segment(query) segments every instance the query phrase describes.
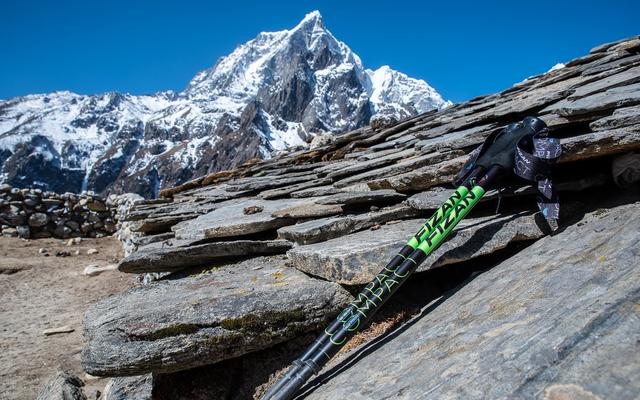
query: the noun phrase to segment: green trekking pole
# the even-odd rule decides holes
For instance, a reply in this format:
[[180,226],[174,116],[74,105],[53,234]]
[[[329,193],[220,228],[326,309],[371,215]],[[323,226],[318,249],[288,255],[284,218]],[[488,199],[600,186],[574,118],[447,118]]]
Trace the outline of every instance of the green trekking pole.
[[[401,251],[385,268],[357,297],[322,334],[284,376],[264,395],[263,400],[274,399],[283,400],[290,399],[305,382],[328,362],[356,332],[362,329],[379,308],[384,304],[417,268],[446,238],[453,229],[479,201],[489,187],[496,182],[501,175],[514,169],[516,146],[520,142],[534,137],[547,128],[543,122],[535,118],[527,118],[522,123],[512,124],[497,134],[489,137],[477,155],[477,161],[465,185],[461,186],[407,244]],[[446,205],[456,203],[448,210]],[[476,178],[481,173],[481,179]]]
[[471,188],[470,183],[479,177],[482,172],[483,168],[477,168],[470,175],[433,214],[430,218],[425,221],[418,231],[377,275],[375,279],[366,286],[363,290],[338,316],[313,343],[300,358],[294,361],[294,366],[274,385],[264,394],[263,399],[268,399],[276,393],[297,371],[297,369],[302,367],[304,361],[311,357],[324,346],[331,337],[325,332],[335,332],[343,323],[344,316],[353,314],[360,306],[362,300],[367,298],[367,294],[376,290],[384,284],[384,281],[390,272],[394,270],[411,255],[414,250],[427,238],[437,224],[450,214],[455,207],[467,194]]

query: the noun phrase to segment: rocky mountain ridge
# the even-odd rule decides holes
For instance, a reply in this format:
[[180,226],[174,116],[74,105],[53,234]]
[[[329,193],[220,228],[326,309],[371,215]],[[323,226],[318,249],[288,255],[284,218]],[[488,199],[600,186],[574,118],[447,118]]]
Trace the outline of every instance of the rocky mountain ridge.
[[59,192],[90,190],[100,193],[136,192],[147,197],[157,197],[159,190],[211,172],[233,168],[252,158],[268,158],[280,151],[306,147],[313,137],[322,133],[340,133],[364,126],[374,117],[395,121],[435,108],[442,108],[450,104],[424,81],[411,78],[386,66],[373,71],[365,68],[360,59],[346,44],[336,39],[326,27],[320,14],[312,11],[293,29],[276,32],[264,32],[219,60],[213,67],[197,74],[182,92],[164,92],[148,96],[135,96],[116,92],[90,96],[66,92],[24,96],[0,102],[0,181],[19,187],[32,187]]

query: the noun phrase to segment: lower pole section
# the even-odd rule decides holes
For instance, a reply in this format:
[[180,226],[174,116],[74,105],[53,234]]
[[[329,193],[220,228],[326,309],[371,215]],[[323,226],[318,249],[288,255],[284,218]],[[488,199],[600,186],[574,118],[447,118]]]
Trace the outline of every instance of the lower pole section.
[[[501,168],[496,166],[491,168],[471,189],[458,189],[448,201],[453,203],[449,209],[443,210],[444,205],[436,213],[392,260],[381,273],[360,292],[357,297],[336,319],[278,382],[263,396],[263,400],[275,399],[282,400],[289,400],[303,384],[323,367],[342,347],[350,339],[361,330],[380,307],[386,302],[429,255],[442,244],[453,229],[471,210],[481,199],[490,183],[499,175]],[[464,192],[464,196],[458,197],[460,192]]]

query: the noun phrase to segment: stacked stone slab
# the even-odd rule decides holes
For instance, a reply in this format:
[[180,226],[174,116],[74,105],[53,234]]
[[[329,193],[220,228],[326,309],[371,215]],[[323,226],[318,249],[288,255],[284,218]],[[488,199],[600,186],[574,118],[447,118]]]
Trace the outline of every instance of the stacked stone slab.
[[44,192],[38,189],[17,189],[5,184],[0,187],[0,224],[2,236],[16,236],[27,239],[85,237],[101,237],[113,234],[117,229],[116,223],[117,219],[116,211],[108,200],[91,194],[75,194],[71,193],[59,194],[51,192]]
[[[230,171],[217,172],[162,191],[163,199],[135,202],[124,219],[128,233],[121,236],[129,251],[119,268],[124,272],[159,274],[146,287],[134,289],[94,305],[87,313],[84,330],[89,340],[82,359],[90,373],[112,376],[140,376],[113,382],[144,382],[150,388],[170,382],[194,382],[184,395],[228,387],[230,380],[251,386],[249,397],[259,395],[268,379],[289,363],[293,355],[282,356],[283,347],[312,333],[333,316],[354,290],[370,279],[452,189],[451,180],[475,147],[494,131],[532,114],[548,123],[551,135],[560,139],[564,152],[554,171],[562,202],[561,231],[552,237],[537,210],[532,185],[515,180],[506,192],[490,192],[440,249],[419,268],[418,279],[443,269],[451,272],[483,270],[498,264],[497,271],[459,289],[462,294],[450,297],[439,318],[428,319],[427,328],[396,332],[408,353],[423,354],[434,374],[401,381],[392,366],[399,366],[403,377],[416,373],[390,350],[368,360],[363,368],[350,364],[355,378],[313,392],[317,398],[376,397],[370,390],[381,384],[385,397],[430,398],[454,397],[458,388],[465,398],[526,396],[548,388],[559,399],[566,391],[604,397],[603,385],[639,381],[640,361],[622,357],[606,360],[608,368],[618,368],[618,374],[605,374],[592,385],[583,378],[579,387],[550,388],[556,375],[561,384],[600,368],[601,354],[587,354],[579,349],[594,342],[608,346],[636,325],[633,304],[637,303],[639,256],[632,227],[636,226],[640,196],[636,182],[622,190],[613,183],[612,162],[640,151],[640,37],[604,45],[548,73],[525,80],[500,93],[484,96],[388,126],[366,127],[315,144],[314,148],[249,163]],[[478,359],[491,353],[491,369],[520,372],[484,375],[486,364],[465,371],[464,359]],[[279,366],[258,372],[250,366],[257,359],[281,360]],[[630,339],[615,347],[615,354],[636,354],[638,343]],[[632,385],[618,398],[638,398],[640,390]],[[357,383],[375,366],[377,373],[364,388]],[[599,328],[617,327],[610,339],[600,339]],[[624,248],[608,238],[622,232]],[[549,327],[549,343],[537,343],[548,334],[536,327]],[[545,374],[545,366],[555,367],[560,375]],[[563,261],[545,263],[536,254]],[[450,336],[459,345],[443,346]],[[554,290],[570,301],[556,300]],[[438,311],[438,303],[422,313]],[[605,295],[619,299],[612,306]],[[571,325],[566,329],[554,328],[559,324]],[[467,323],[476,330],[467,334]],[[475,342],[486,346],[475,351]],[[577,280],[573,271],[585,274]],[[623,269],[614,271],[617,260]]]

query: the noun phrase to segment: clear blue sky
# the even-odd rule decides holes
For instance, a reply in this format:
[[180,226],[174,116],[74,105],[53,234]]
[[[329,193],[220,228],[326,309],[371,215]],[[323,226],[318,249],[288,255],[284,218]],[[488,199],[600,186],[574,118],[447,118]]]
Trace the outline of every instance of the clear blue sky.
[[640,0],[615,1],[539,1],[531,6],[522,1],[381,1],[233,1],[88,1],[34,1],[3,1],[0,17],[0,100],[23,94],[66,90],[87,94],[116,90],[138,94],[170,89],[181,90],[195,73],[213,65],[217,59],[262,31],[280,30],[292,27],[309,11],[319,9],[328,27],[337,38],[345,42],[360,56],[367,67],[374,68],[386,64],[409,75],[427,80],[448,99],[460,101],[506,88],[528,76],[545,71],[554,64],[585,54],[595,45],[640,33]]

